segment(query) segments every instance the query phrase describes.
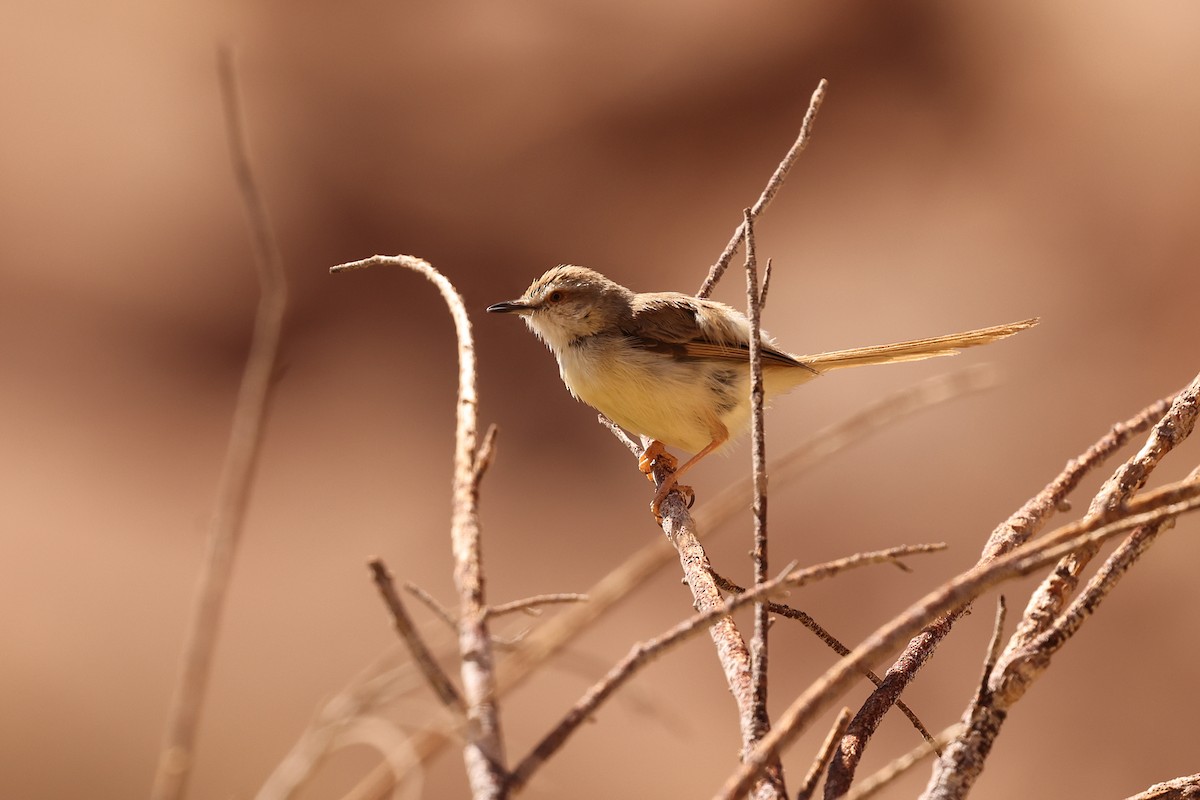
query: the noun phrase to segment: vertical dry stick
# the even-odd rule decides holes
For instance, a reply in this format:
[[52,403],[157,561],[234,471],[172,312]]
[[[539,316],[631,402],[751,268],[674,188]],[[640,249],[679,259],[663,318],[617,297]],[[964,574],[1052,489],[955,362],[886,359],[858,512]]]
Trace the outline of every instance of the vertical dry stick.
[[477,431],[477,398],[475,382],[475,357],[469,319],[461,297],[451,283],[424,260],[407,255],[377,256],[332,267],[331,273],[379,265],[401,266],[419,272],[436,285],[450,310],[458,337],[459,369],[451,531],[455,582],[460,595],[458,627],[462,682],[467,706],[467,727],[464,759],[475,800],[506,797],[504,756],[496,698],[493,653],[487,622],[478,513],[478,485],[475,479]]
[[[745,208],[743,225],[746,243],[746,284],[749,324],[750,396],[751,404],[752,452],[754,537],[752,553],[755,585],[768,581],[767,502],[767,476],[765,463],[764,396],[761,356],[761,316],[763,296],[758,286],[757,259],[751,210]],[[769,730],[769,718],[767,709],[768,631],[770,620],[769,606],[765,599],[754,606],[754,631],[750,646],[752,710],[750,747]]]
[[[1169,400],[1162,400],[1151,405],[1129,420],[1113,425],[1109,432],[1083,453],[1069,462],[1061,473],[1008,519],[993,531],[983,549],[978,564],[986,563],[1028,541],[1065,502],[1067,496],[1083,478],[1137,434],[1147,429],[1163,415],[1169,406]],[[889,709],[897,702],[901,694],[969,606],[953,609],[941,616],[912,639],[884,676],[883,683],[871,694],[853,720],[836,757],[831,764],[825,795],[827,800],[845,795],[849,790],[866,745]]]
[[222,467],[214,512],[208,528],[206,551],[183,652],[181,672],[173,696],[151,796],[156,800],[172,800],[183,797],[193,760],[201,709],[205,698],[217,636],[259,453],[286,308],[286,285],[281,258],[248,159],[231,53],[224,47],[218,51],[218,70],[226,129],[234,175],[243,200],[252,237],[260,291],[252,338],[239,390],[230,438]]
[[[827,79],[821,79],[810,100],[798,137],[770,178],[759,198],[750,210],[751,215],[756,218],[763,212],[783,183],[791,167],[810,140],[816,116],[824,99],[828,85]],[[725,249],[712,267],[697,293],[698,297],[705,298],[709,296],[735,254],[745,236],[745,223],[743,222],[735,231]]]

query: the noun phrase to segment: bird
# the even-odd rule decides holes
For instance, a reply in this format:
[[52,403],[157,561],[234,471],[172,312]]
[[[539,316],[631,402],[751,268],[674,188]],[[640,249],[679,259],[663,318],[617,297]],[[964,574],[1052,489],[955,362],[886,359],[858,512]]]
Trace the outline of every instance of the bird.
[[[751,413],[749,345],[751,324],[743,313],[724,303],[676,292],[638,293],[585,266],[558,265],[537,278],[519,298],[490,305],[487,312],[516,314],[555,356],[563,382],[571,394],[629,432],[650,439],[638,463],[649,478],[655,459],[662,458],[673,468],[677,462],[663,449],[668,446],[694,454],[659,483],[650,511],[661,521],[660,505],[681,477],[705,457],[723,448],[748,428]],[[995,342],[1038,324],[1038,318],[930,338],[808,355],[790,354],[763,332],[760,349],[765,400],[772,399],[826,373],[845,368],[919,360],[957,354],[961,349]]]

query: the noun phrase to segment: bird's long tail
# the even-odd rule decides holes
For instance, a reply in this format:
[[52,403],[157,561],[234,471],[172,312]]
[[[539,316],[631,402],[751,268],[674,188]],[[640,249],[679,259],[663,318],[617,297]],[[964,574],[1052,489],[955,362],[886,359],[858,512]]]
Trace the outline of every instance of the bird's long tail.
[[1038,317],[1018,322],[930,338],[809,355],[798,355],[794,358],[821,373],[836,369],[917,360],[957,354],[961,349],[985,344],[1008,337],[1038,324]]

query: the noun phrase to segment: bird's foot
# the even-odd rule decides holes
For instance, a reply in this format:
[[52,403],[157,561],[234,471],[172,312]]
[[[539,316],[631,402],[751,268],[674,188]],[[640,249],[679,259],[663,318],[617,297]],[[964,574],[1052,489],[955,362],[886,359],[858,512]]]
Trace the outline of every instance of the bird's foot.
[[660,527],[664,521],[661,512],[661,505],[672,491],[678,491],[685,501],[687,508],[691,508],[695,501],[695,492],[691,486],[677,484],[669,479],[661,484],[650,505],[650,509]]
[[654,482],[653,471],[656,465],[661,466],[673,473],[677,467],[678,462],[675,457],[666,452],[665,446],[662,442],[654,440],[646,448],[639,458],[639,468],[647,477],[649,481]]

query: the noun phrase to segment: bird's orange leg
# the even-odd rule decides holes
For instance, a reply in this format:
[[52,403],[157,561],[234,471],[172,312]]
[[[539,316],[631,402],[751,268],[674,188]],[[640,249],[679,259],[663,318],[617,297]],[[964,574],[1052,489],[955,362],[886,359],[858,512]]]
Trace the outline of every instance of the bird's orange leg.
[[674,488],[687,489],[690,493],[690,488],[678,486],[678,481],[680,477],[703,458],[718,448],[728,440],[729,436],[727,429],[719,423],[715,423],[712,428],[713,438],[709,444],[684,463],[673,473],[667,476],[659,486],[651,504],[651,510],[657,520],[661,523],[660,505]]

